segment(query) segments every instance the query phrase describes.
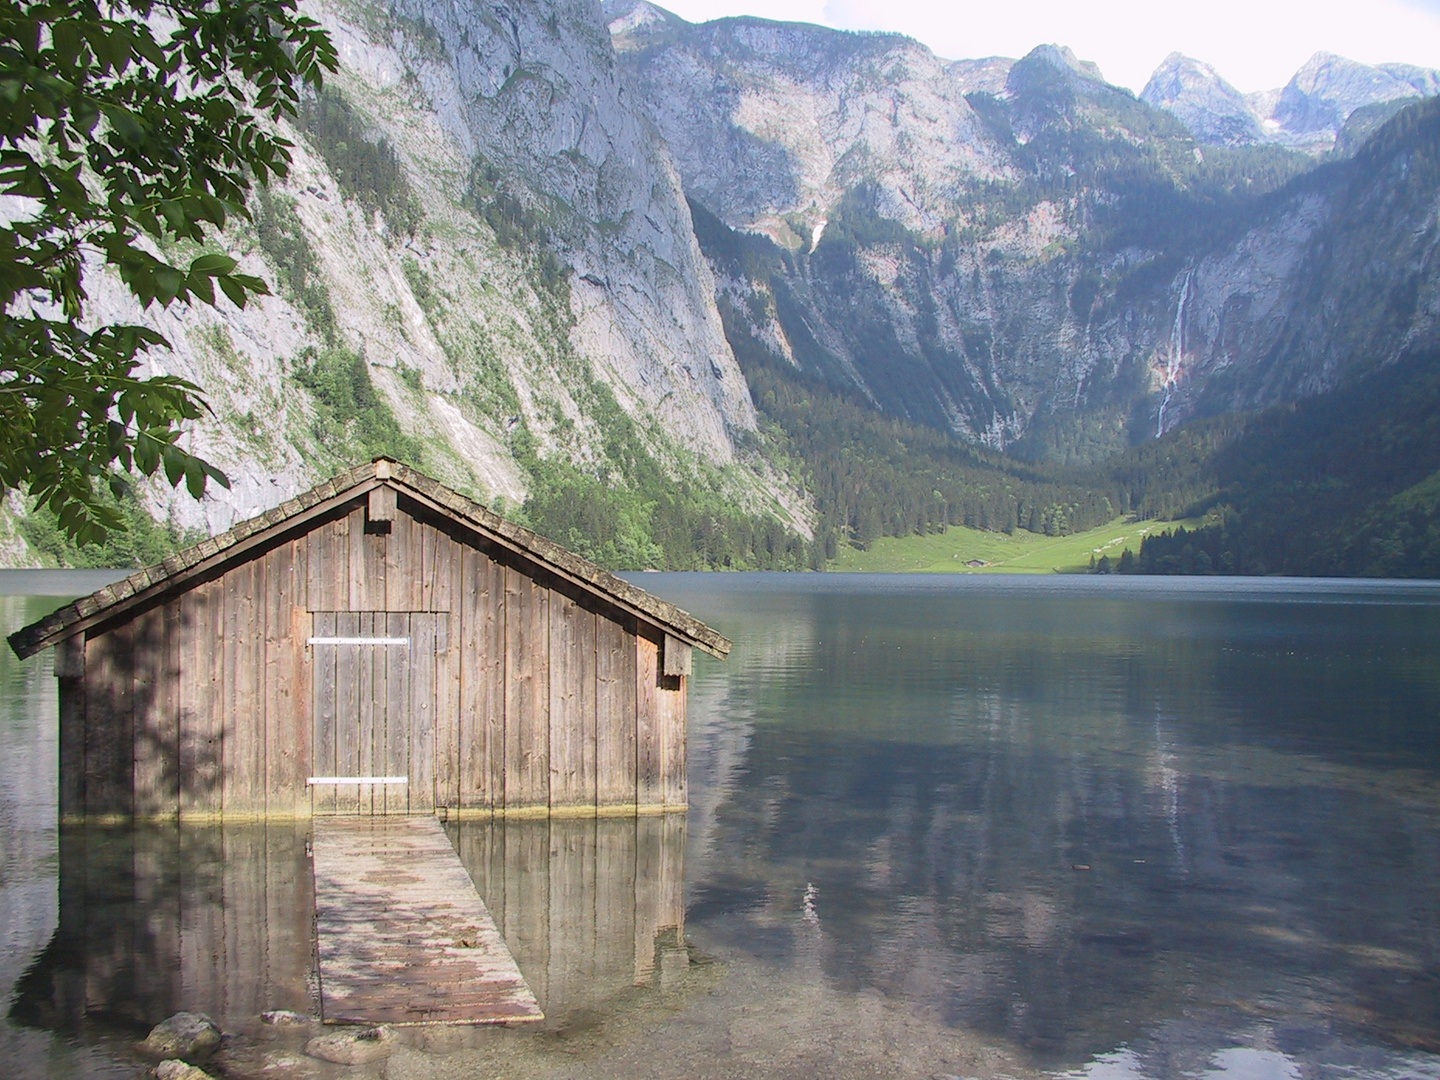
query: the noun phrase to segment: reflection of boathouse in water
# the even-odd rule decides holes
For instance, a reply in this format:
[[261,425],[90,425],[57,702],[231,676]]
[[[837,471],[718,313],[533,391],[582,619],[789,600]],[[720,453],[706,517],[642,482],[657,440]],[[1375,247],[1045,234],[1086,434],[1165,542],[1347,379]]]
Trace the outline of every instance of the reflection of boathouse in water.
[[[56,612],[9,638],[21,658],[54,645],[59,686],[59,810],[65,829],[60,850],[60,928],[23,985],[16,1013],[51,1027],[100,1012],[151,1024],[176,1007],[252,1019],[262,1009],[320,1007],[325,1019],[465,1022],[539,1018],[535,997],[563,1010],[607,985],[645,982],[665,952],[683,951],[683,815],[686,804],[686,686],[693,647],[723,658],[731,644],[695,618],[405,466],[382,458]],[[311,957],[318,958],[319,1001],[312,1001]],[[155,828],[168,819],[194,828]],[[448,821],[448,845],[434,817]]]
[[[312,881],[306,849],[307,823],[273,822],[249,825],[63,829],[59,855],[59,924],[49,944],[17,985],[11,1015],[29,1025],[70,1032],[90,1021],[142,1028],[182,1008],[208,1012],[228,1030],[244,1030],[269,1008],[312,1012],[315,942]],[[619,1008],[636,985],[661,987],[684,926],[683,878],[685,814],[613,817],[469,820],[448,823],[446,830],[525,977],[552,1022],[562,1025],[574,1014]]]
[[400,464],[381,458],[20,630],[9,640],[21,658],[53,645],[60,688],[60,811],[64,819],[309,817],[312,813],[631,811],[682,809],[686,803],[685,702],[692,646],[724,657],[730,642],[686,613]]

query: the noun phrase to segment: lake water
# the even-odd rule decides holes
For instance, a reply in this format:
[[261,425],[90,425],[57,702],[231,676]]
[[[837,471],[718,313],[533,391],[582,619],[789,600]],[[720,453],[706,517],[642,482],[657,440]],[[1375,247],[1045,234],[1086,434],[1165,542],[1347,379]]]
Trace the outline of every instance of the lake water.
[[[54,807],[54,689],[47,662],[0,662],[6,690],[0,727],[0,990],[11,1002],[0,1028],[0,1074],[32,1078],[134,1076],[130,1040],[175,1007],[209,1008],[236,1034],[226,1076],[527,1077],[952,1077],[1223,1078],[1440,1077],[1440,584],[1188,579],[645,575],[634,580],[713,624],[737,643],[726,663],[698,656],[690,695],[690,814],[632,821],[463,823],[450,834],[549,1018],[537,1029],[410,1030],[387,1063],[344,1070],[300,1055],[301,1036],[257,1024],[260,1009],[310,1005],[308,878],[303,827],[57,832]],[[30,596],[3,600],[7,632],[56,605]]]

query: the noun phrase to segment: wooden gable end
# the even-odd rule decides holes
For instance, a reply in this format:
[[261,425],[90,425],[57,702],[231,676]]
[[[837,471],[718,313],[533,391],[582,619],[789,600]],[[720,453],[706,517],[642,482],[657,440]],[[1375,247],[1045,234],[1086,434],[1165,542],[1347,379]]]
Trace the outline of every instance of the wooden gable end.
[[[306,816],[325,812],[526,814],[636,812],[685,806],[685,704],[689,646],[651,622],[396,487],[380,484],[271,534],[236,556],[91,626],[60,644],[61,812],[67,818]],[[403,769],[405,783],[308,783],[312,778],[389,777]]]

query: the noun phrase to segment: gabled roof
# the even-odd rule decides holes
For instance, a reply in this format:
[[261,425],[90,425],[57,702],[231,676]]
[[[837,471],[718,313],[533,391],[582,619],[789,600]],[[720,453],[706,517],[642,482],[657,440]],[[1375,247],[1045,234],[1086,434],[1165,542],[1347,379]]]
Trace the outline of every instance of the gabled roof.
[[249,553],[263,551],[274,538],[322,517],[376,488],[386,485],[460,524],[485,539],[684,642],[723,659],[731,649],[731,642],[680,608],[654,596],[538,534],[504,518],[404,464],[383,458],[353,469],[230,529],[74,602],[9,636],[12,650],[22,659],[165,593],[176,591],[228,564],[241,561]]

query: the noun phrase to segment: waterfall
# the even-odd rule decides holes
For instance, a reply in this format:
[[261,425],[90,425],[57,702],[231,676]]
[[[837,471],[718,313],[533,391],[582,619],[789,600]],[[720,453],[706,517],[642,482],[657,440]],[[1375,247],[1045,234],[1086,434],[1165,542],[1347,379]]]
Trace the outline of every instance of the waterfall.
[[1157,438],[1164,434],[1166,412],[1171,400],[1175,386],[1182,372],[1186,306],[1190,297],[1193,272],[1192,268],[1186,270],[1182,279],[1171,333],[1169,354],[1164,385],[1164,394],[1158,415],[1156,434]]

